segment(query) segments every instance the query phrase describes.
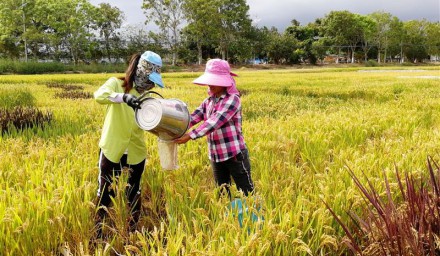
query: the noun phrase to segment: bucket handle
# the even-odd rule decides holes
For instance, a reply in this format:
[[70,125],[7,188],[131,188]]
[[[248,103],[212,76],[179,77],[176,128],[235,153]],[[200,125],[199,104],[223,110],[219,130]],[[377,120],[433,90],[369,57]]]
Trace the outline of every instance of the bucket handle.
[[147,91],[143,93],[138,97],[138,99],[141,103],[142,102],[146,99],[151,97],[147,97],[147,95],[150,96],[151,94],[155,94],[159,96],[163,99],[164,97],[160,94],[154,91]]

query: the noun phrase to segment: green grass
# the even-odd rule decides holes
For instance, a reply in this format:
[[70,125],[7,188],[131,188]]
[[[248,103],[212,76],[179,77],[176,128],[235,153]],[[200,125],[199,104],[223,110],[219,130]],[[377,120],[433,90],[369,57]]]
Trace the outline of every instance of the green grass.
[[36,98],[35,100],[35,98],[32,94],[30,90],[15,89],[4,89],[0,90],[0,108],[7,109],[12,109],[12,108],[21,106],[22,107],[31,107],[35,105]]
[[[0,221],[0,255],[47,255],[59,253],[63,248],[74,255],[110,255],[115,252],[126,254],[135,252],[145,255],[279,255],[337,255],[349,252],[342,243],[344,232],[323,204],[322,199],[341,217],[348,211],[356,211],[362,202],[361,197],[347,170],[347,166],[357,174],[364,172],[380,191],[386,191],[381,185],[384,175],[393,175],[395,165],[402,171],[422,175],[426,174],[426,157],[430,155],[437,159],[440,145],[440,96],[439,79],[404,78],[398,76],[439,76],[439,69],[435,67],[420,67],[421,72],[411,72],[411,68],[394,67],[376,68],[238,71],[237,83],[239,89],[245,92],[242,97],[244,136],[249,149],[257,196],[248,199],[252,211],[254,203],[261,204],[265,220],[261,227],[245,221],[243,229],[227,210],[228,200],[218,198],[207,156],[206,140],[202,139],[179,146],[179,169],[174,171],[161,171],[157,151],[157,138],[150,134],[146,135],[148,161],[142,180],[144,212],[140,222],[146,228],[135,234],[127,234],[122,228],[116,228],[112,239],[97,247],[89,245],[93,224],[93,200],[96,193],[98,144],[105,108],[91,99],[70,99],[54,97],[59,90],[47,87],[47,83],[76,84],[82,86],[84,92],[94,92],[109,76],[118,74],[24,75],[0,75],[0,91],[21,89],[30,91],[36,100],[35,104],[39,109],[53,112],[53,119],[49,127],[0,136]],[[200,73],[164,73],[165,89],[157,89],[165,98],[178,98],[187,103],[190,111],[194,110],[207,95],[206,88],[190,84]],[[114,217],[118,227],[123,226],[125,213],[122,201],[116,204]],[[382,72],[358,72],[362,69],[377,70]]]

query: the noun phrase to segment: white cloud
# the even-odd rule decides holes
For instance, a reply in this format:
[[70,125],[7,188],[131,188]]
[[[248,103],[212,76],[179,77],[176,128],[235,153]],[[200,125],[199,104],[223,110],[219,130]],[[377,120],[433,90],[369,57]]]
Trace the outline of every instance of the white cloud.
[[[426,19],[431,22],[440,21],[440,0],[330,0],[246,0],[250,8],[250,18],[259,26],[276,27],[281,31],[290,25],[291,20],[296,19],[303,25],[313,21],[318,18],[322,18],[332,10],[347,10],[353,13],[358,13],[364,15],[377,11],[382,11],[390,13],[395,16],[404,21],[414,19]],[[96,5],[102,2],[107,2],[121,9],[125,14],[127,22],[131,24],[143,24],[145,20],[145,16],[141,8],[142,0],[132,0],[128,1],[114,0],[90,0],[92,4]]]
[[322,18],[333,10],[338,11],[343,10],[347,10],[353,13],[358,13],[364,15],[372,13],[376,11],[382,11],[390,13],[395,16],[404,21],[414,19],[426,19],[433,22],[440,20],[440,0],[434,0],[370,0],[366,1],[356,0],[277,0],[270,1],[253,0],[246,1],[250,7],[250,12],[251,18],[257,17],[261,19],[258,26],[265,26],[270,27],[274,26],[282,30],[286,27],[290,25],[291,20],[296,19],[303,25],[313,21],[318,18]]

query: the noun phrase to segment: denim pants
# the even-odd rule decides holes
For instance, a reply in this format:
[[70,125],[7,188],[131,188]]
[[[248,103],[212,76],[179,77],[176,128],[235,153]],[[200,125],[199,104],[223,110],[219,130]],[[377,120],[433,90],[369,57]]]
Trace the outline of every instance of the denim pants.
[[236,184],[237,189],[243,192],[243,194],[247,196],[248,194],[253,192],[254,186],[251,176],[251,169],[248,151],[247,148],[241,152],[235,156],[225,161],[221,162],[217,162],[211,161],[211,165],[213,170],[214,177],[217,185],[222,187],[222,193],[225,188],[230,198],[231,197],[229,187],[231,184],[231,176]]

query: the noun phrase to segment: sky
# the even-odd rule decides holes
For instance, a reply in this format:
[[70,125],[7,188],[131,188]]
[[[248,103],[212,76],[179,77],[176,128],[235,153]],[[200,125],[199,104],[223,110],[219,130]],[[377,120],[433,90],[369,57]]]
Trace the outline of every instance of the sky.
[[[302,25],[306,25],[318,18],[322,18],[331,11],[338,11],[347,10],[353,13],[364,15],[379,11],[387,12],[403,21],[425,19],[431,22],[436,22],[440,21],[440,0],[246,0],[250,8],[249,14],[255,25],[259,27],[275,27],[282,31],[289,26],[292,20],[295,19]],[[142,0],[89,0],[92,4],[97,5],[100,3],[105,2],[117,7],[124,12],[126,19],[125,24],[136,25],[145,23],[145,16],[141,8]]]

